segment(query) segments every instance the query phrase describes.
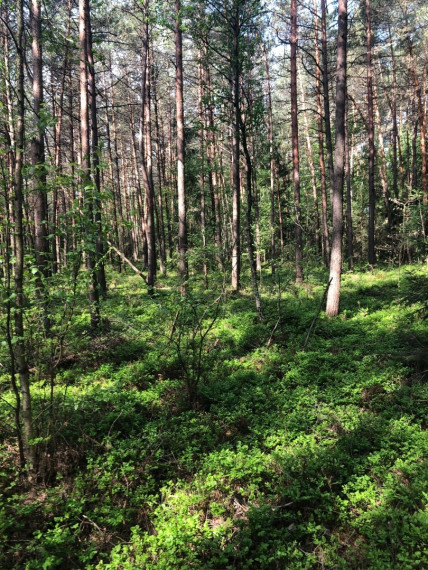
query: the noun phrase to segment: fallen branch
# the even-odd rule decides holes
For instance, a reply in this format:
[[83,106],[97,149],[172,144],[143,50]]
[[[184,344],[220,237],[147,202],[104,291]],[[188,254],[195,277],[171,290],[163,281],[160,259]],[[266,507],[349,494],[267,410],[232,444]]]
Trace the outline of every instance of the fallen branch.
[[175,332],[176,328],[177,321],[180,314],[180,309],[178,309],[175,315],[174,320],[172,324],[171,331],[168,341],[168,345],[171,343]]
[[307,345],[313,328],[320,314],[325,301],[326,296],[331,283],[333,278],[331,278],[328,283],[325,289],[322,297],[320,303],[318,310],[315,316],[312,321],[309,329],[303,346],[303,350],[305,350]]
[[267,344],[267,348],[269,348],[271,345],[273,338],[274,335],[280,323],[281,317],[279,317],[273,329]]
[[119,250],[108,240],[106,240],[110,248],[126,263],[130,266],[132,270],[144,280],[147,285],[147,281],[145,276],[144,275],[130,260]]

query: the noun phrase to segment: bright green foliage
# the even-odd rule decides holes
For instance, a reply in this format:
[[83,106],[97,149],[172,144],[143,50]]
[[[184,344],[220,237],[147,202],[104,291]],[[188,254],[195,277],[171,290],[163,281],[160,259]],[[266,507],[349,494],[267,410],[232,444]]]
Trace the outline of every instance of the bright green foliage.
[[33,396],[45,460],[45,483],[29,490],[14,471],[15,458],[8,378],[2,377],[0,483],[3,489],[0,501],[0,566],[6,568],[170,569],[285,568],[423,568],[428,566],[427,488],[428,484],[426,425],[428,421],[426,355],[428,340],[423,298],[417,295],[427,284],[426,270],[420,269],[409,275],[388,270],[344,275],[342,314],[334,320],[319,317],[305,351],[301,349],[320,300],[325,276],[309,276],[306,288],[286,287],[279,300],[277,284],[265,282],[266,322],[259,325],[248,293],[232,298],[193,288],[192,298],[181,300],[165,286],[150,299],[137,277],[112,276],[112,289],[104,307],[111,327],[100,339],[88,338],[88,318],[78,301],[64,358],[57,371],[52,412],[47,406],[50,384],[42,374],[33,380]]

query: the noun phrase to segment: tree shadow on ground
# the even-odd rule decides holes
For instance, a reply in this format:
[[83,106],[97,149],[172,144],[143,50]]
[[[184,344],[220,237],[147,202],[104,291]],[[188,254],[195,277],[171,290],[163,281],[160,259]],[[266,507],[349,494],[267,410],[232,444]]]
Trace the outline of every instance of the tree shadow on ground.
[[[210,348],[209,375],[200,387],[201,408],[188,409],[178,362],[149,362],[149,350],[138,341],[114,349],[105,366],[86,379],[84,388],[70,386],[57,396],[58,431],[50,441],[53,474],[49,483],[55,493],[47,511],[45,502],[38,503],[39,526],[44,532],[36,539],[27,533],[28,547],[21,560],[57,560],[52,567],[71,568],[80,565],[75,553],[97,547],[106,554],[114,545],[130,541],[130,527],[139,525],[142,535],[154,537],[150,556],[161,566],[166,551],[179,567],[185,567],[191,554],[196,568],[352,568],[423,567],[428,564],[423,513],[423,494],[428,478],[423,458],[427,451],[423,431],[427,426],[426,376],[408,360],[414,336],[423,337],[418,321],[407,314],[381,320],[375,312],[392,308],[398,290],[390,282],[343,294],[344,315],[331,321],[320,317],[305,353],[300,348],[318,305],[312,298],[281,303],[281,322],[270,349],[266,347],[278,314],[276,299],[265,303],[270,322],[255,326],[248,297],[233,300],[233,308],[245,312],[243,331],[231,338],[219,329],[219,347]],[[168,512],[175,513],[162,488],[167,484],[189,502],[180,516],[195,523],[187,538],[178,547],[180,526],[171,526],[169,546],[156,541]],[[19,528],[24,528],[30,512],[27,502],[12,502],[8,507],[11,517],[14,509]],[[96,528],[83,522],[83,515],[103,530],[102,541]],[[78,452],[74,463],[68,466],[66,452]],[[43,402],[36,394],[34,406],[43,408]],[[155,514],[153,503],[164,507]],[[223,358],[215,362],[216,349]]]

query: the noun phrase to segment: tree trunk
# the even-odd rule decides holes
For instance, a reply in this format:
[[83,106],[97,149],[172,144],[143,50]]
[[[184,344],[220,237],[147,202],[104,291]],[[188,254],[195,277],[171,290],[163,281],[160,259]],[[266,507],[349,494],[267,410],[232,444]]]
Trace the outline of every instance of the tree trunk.
[[265,63],[266,84],[267,104],[267,112],[268,134],[269,142],[270,164],[270,225],[269,229],[270,233],[270,259],[272,275],[274,275],[276,267],[275,263],[276,253],[275,226],[275,169],[274,141],[273,126],[272,95],[271,90],[271,82],[268,55],[265,47],[263,45],[263,51]]
[[[129,126],[131,134],[131,159],[132,169],[134,176],[139,217],[136,220],[136,224],[131,231],[133,235],[132,242],[134,261],[138,262],[139,237],[141,233],[141,244],[143,260],[143,265],[146,269],[148,264],[147,247],[147,236],[145,215],[142,191],[140,180],[140,171],[138,165],[137,154],[140,153],[140,162],[142,165],[141,152],[141,145],[144,144],[143,137],[142,117],[140,115],[140,145],[138,150],[137,145],[135,127],[135,120],[132,102],[129,92],[128,94],[128,100],[130,121]],[[123,172],[125,195],[125,212],[129,211],[126,204],[127,199],[128,177],[126,167]],[[122,138],[121,143],[122,166],[125,167],[124,152],[124,148]]]
[[37,293],[43,308],[43,325],[45,333],[49,333],[50,325],[50,319],[48,313],[46,283],[50,269],[49,265],[48,216],[47,189],[47,174],[45,160],[44,131],[44,119],[42,115],[43,107],[43,78],[41,37],[42,33],[41,24],[41,9],[40,0],[32,0],[31,10],[32,57],[33,79],[32,83],[33,97],[34,121],[36,125],[36,131],[31,142],[31,161],[33,170],[34,192],[35,257],[38,270],[37,279]]
[[[62,187],[62,204],[60,204],[61,198],[58,194],[57,182],[57,178],[63,171],[61,146],[63,133],[64,115],[64,106],[65,90],[69,65],[69,47],[70,31],[71,9],[71,0],[69,0],[68,5],[66,37],[67,39],[64,56],[58,100],[57,106],[58,110],[54,118],[56,122],[54,130],[54,152],[55,180],[52,201],[52,216],[51,220],[50,233],[56,235],[52,241],[52,272],[57,273],[61,265],[62,257],[61,249],[63,245],[64,255],[63,261],[65,266],[66,262],[67,227],[65,227],[65,234],[62,240],[59,230],[59,214],[61,206],[64,217],[66,213],[66,198]],[[51,84],[53,106],[56,101],[55,94],[57,87],[54,83],[52,76],[52,86]]]
[[[254,214],[255,234],[256,238],[255,243],[256,267],[261,279],[262,277],[261,244],[260,219],[260,195],[257,183],[257,173],[255,172],[256,168],[251,168],[252,174],[252,189],[254,208]],[[254,140],[252,140],[252,147],[254,150]]]
[[345,166],[346,188],[346,231],[347,243],[346,247],[348,264],[348,269],[353,271],[354,265],[353,233],[352,202],[351,171],[350,156],[349,133],[348,108],[348,98],[346,95],[345,124]]
[[148,292],[152,294],[156,275],[155,227],[154,218],[154,194],[152,170],[151,122],[150,97],[150,67],[148,9],[149,11],[149,0],[145,0],[143,8],[145,20],[143,26],[142,72],[141,102],[140,137],[140,160],[142,168],[143,180],[143,185],[145,193],[145,204],[144,211],[146,240],[147,244],[147,278]]
[[182,32],[181,28],[182,14],[181,0],[175,0],[175,44],[176,66],[176,114],[177,136],[177,183],[178,209],[179,229],[178,234],[179,242],[178,246],[179,250],[179,270],[181,282],[181,295],[186,295],[186,285],[188,278],[187,247],[186,195],[185,192],[185,161],[184,124],[183,87]]
[[99,142],[97,112],[95,72],[94,63],[92,41],[92,32],[89,0],[86,0],[86,13],[87,63],[88,88],[90,112],[91,144],[90,150],[91,154],[92,177],[94,185],[93,192],[93,200],[95,232],[95,253],[96,275],[99,292],[104,298],[107,292],[107,288],[104,263],[103,259],[104,253],[101,202],[100,194],[101,190],[100,169],[100,161],[99,157],[100,151]]
[[[113,153],[112,146],[111,128],[110,125],[111,121],[109,108],[112,103],[109,99],[109,86],[107,80],[106,73],[104,73],[105,105],[105,114],[106,136],[107,151],[109,174],[111,188],[112,200],[111,217],[112,215],[113,223],[112,232],[114,236],[114,242],[119,246],[119,250],[123,252],[121,241],[119,235],[119,230],[122,220],[118,215],[117,194]],[[112,263],[116,265],[118,272],[122,272],[122,259],[118,254],[116,257],[112,256],[111,259]],[[108,233],[106,237],[110,237]]]
[[163,145],[163,138],[160,131],[157,89],[158,75],[157,71],[153,70],[152,79],[152,93],[154,109],[155,129],[156,153],[157,159],[156,163],[158,180],[158,204],[157,227],[157,232],[159,244],[159,257],[161,274],[165,277],[167,273],[166,266],[166,241],[164,215],[164,199],[163,194],[164,178],[163,159],[165,152]]
[[16,79],[15,94],[17,102],[15,119],[16,125],[16,145],[14,179],[14,236],[15,270],[14,278],[15,282],[15,304],[14,317],[15,333],[17,340],[15,344],[15,360],[20,384],[23,426],[24,430],[24,444],[26,460],[30,473],[36,468],[36,446],[31,443],[33,436],[33,423],[28,364],[25,347],[24,332],[24,291],[23,287],[24,273],[24,240],[23,207],[24,198],[23,193],[24,122],[25,109],[24,104],[25,99],[24,80],[24,51],[25,47],[24,36],[23,0],[17,0],[16,7],[17,22],[16,41]]
[[378,169],[382,187],[382,192],[384,203],[388,231],[390,231],[392,224],[389,190],[387,172],[387,160],[385,151],[385,147],[382,129],[381,118],[378,102],[377,87],[376,75],[374,72],[373,77],[373,101],[375,122],[377,130],[378,142]]
[[393,190],[393,194],[396,199],[398,199],[398,178],[397,155],[398,124],[397,123],[397,87],[396,66],[395,55],[390,26],[388,26],[392,66],[393,79],[392,94],[392,100],[388,97],[390,105],[393,123],[392,136],[392,149],[393,153],[392,162]]
[[112,138],[114,153],[114,167],[115,177],[114,190],[116,197],[119,221],[118,238],[119,248],[121,252],[125,252],[125,240],[123,223],[124,219],[123,212],[122,189],[119,161],[118,142],[118,134],[116,121],[115,100],[113,81],[112,63],[110,57],[109,65],[110,71],[110,84],[109,88],[111,108],[112,130],[113,140]]
[[[156,261],[156,227],[155,223],[156,207],[154,190],[153,173],[151,121],[151,64],[150,49],[148,44],[147,54],[145,99],[144,106],[144,135],[149,192],[146,192],[145,203],[147,226],[148,262],[148,272],[147,281],[150,289],[154,284],[156,277],[157,268]],[[149,45],[149,33],[147,33],[147,42]]]
[[[167,277],[166,258],[166,241],[164,217],[164,199],[162,183],[162,173],[160,160],[158,160],[156,165],[159,183],[159,186],[157,198],[157,208],[155,201],[156,221],[159,256],[160,270],[163,277]],[[158,158],[160,152],[159,141],[156,141],[156,150]],[[155,128],[159,128],[157,124]]]
[[[15,398],[15,404],[14,408],[16,435],[17,437],[21,469],[25,468],[26,461],[22,434],[21,417],[21,397],[16,377],[16,366],[13,342],[13,313],[12,264],[12,215],[10,200],[13,190],[13,151],[11,145],[6,156],[6,167],[2,162],[2,185],[4,204],[3,230],[1,234],[1,253],[4,259],[4,264],[0,271],[0,275],[4,289],[5,327],[5,339],[10,357],[10,375],[12,388]],[[6,25],[1,27],[1,43],[4,50],[5,58],[9,57],[8,42],[8,31]],[[10,78],[8,65],[5,65],[5,89],[10,90]],[[7,8],[0,12],[4,22],[8,22]],[[13,125],[7,124],[7,128],[9,132],[13,131]],[[7,142],[10,143],[10,137]]]
[[322,255],[322,243],[320,225],[317,182],[313,156],[312,145],[310,135],[308,119],[306,109],[305,91],[301,74],[299,70],[299,76],[301,92],[301,97],[303,108],[303,115],[306,139],[306,144],[308,155],[308,159],[311,175],[311,179],[313,203],[314,210],[312,211],[315,218],[315,241],[319,255]]
[[198,75],[198,116],[200,124],[200,138],[199,142],[201,166],[200,171],[200,208],[201,230],[202,253],[203,263],[204,287],[208,289],[208,270],[207,263],[206,240],[206,218],[205,195],[205,133],[204,131],[205,117],[203,101],[205,95],[203,79],[202,54],[200,47],[199,50]]
[[332,204],[333,224],[331,257],[330,264],[330,286],[328,292],[326,310],[327,316],[332,317],[337,316],[339,309],[342,265],[343,201],[343,188],[345,153],[345,122],[346,100],[346,87],[347,75],[346,71],[347,47],[347,0],[338,0],[338,29],[337,52],[336,91],[336,131],[334,173],[334,188]]
[[291,30],[290,37],[291,69],[291,112],[292,134],[293,191],[294,207],[294,225],[295,247],[296,275],[296,283],[303,283],[302,252],[302,230],[300,216],[300,181],[299,158],[298,118],[297,76],[297,0],[291,0]]
[[83,193],[89,231],[86,237],[86,259],[89,276],[89,296],[91,319],[91,328],[95,331],[100,327],[100,317],[99,294],[96,266],[96,229],[94,221],[94,207],[93,186],[90,173],[90,151],[89,128],[88,89],[87,87],[88,79],[87,73],[88,63],[87,49],[88,45],[87,34],[87,17],[86,12],[88,0],[79,0],[79,46],[80,68],[80,126],[81,148],[81,160],[80,162]]
[[321,26],[322,58],[322,80],[323,90],[325,135],[327,159],[327,163],[328,167],[330,184],[330,193],[333,194],[335,181],[334,180],[333,150],[331,128],[330,112],[329,93],[329,80],[328,57],[327,32],[326,17],[326,0],[321,0]]
[[[425,208],[428,202],[428,190],[427,167],[426,134],[426,91],[425,87],[426,79],[426,69],[424,72],[424,77],[422,83],[420,82],[417,74],[414,54],[413,49],[413,39],[409,36],[408,40],[409,44],[409,50],[411,71],[413,76],[418,115],[420,135],[421,161],[422,193],[422,202]],[[426,233],[428,229],[428,221],[425,214],[423,217],[423,233]]]
[[[418,167],[417,144],[419,121],[417,117],[414,121],[413,128],[411,144],[411,168],[409,160],[409,186],[410,190],[417,188],[418,182]],[[413,115],[416,115],[415,109],[413,109]]]
[[[76,143],[74,119],[73,113],[75,100],[73,91],[71,87],[72,85],[72,70],[70,64],[68,71],[68,83],[70,86],[68,98],[69,98],[68,105],[69,127],[68,132],[69,130],[70,151],[69,155],[71,180],[71,194],[69,204],[71,206],[76,197],[75,166],[78,159],[76,159]],[[77,226],[76,215],[73,213],[71,217],[71,233],[70,248],[75,254],[77,251]]]
[[[207,116],[207,125],[209,129],[209,147],[207,156],[209,175],[209,183],[213,213],[212,217],[212,221],[214,228],[214,240],[216,251],[216,258],[219,271],[223,272],[223,249],[221,229],[221,222],[220,201],[221,203],[218,175],[218,165],[216,161],[216,137],[214,115],[214,108],[211,98],[208,103]],[[207,65],[206,72],[206,80],[208,93],[212,92],[211,81],[211,75],[209,65]]]
[[278,213],[279,231],[280,241],[281,261],[284,262],[284,251],[285,247],[284,228],[282,211],[281,196],[281,181],[279,176],[278,168],[276,164],[276,199],[277,201]]
[[318,27],[317,4],[317,0],[314,0],[315,43],[316,79],[316,92],[317,114],[318,136],[318,144],[320,175],[321,199],[322,236],[323,257],[326,267],[329,267],[330,261],[330,244],[328,223],[327,216],[327,200],[326,171],[324,157],[324,145],[322,101],[322,91],[323,87],[321,77],[321,64],[319,55],[318,40]]
[[366,61],[367,83],[367,103],[368,113],[367,117],[369,153],[368,158],[368,178],[369,200],[368,244],[368,263],[373,266],[376,262],[375,249],[375,216],[376,196],[375,191],[374,168],[375,147],[374,140],[374,117],[373,94],[372,59],[371,11],[370,0],[365,0],[366,30]]
[[103,260],[104,252],[101,204],[100,191],[101,193],[100,166],[100,161],[99,157],[100,153],[98,129],[95,73],[92,42],[92,32],[89,0],[86,0],[86,16],[87,58],[88,64],[87,66],[88,88],[90,112],[91,144],[91,156],[92,176],[94,185],[93,192],[93,198],[95,233],[95,258],[97,281],[100,294],[105,298],[107,291],[104,262]]
[[261,300],[258,286],[256,262],[254,252],[254,240],[252,228],[252,207],[253,197],[252,186],[253,176],[252,161],[249,153],[245,128],[245,125],[241,120],[242,142],[246,163],[246,196],[247,200],[246,219],[247,244],[249,261],[250,266],[252,287],[255,300],[256,310],[260,320],[263,321],[263,316],[261,304]]
[[232,20],[233,41],[232,54],[232,107],[233,111],[232,130],[232,170],[231,174],[232,182],[232,281],[232,287],[234,291],[239,291],[240,287],[241,267],[240,215],[240,170],[239,166],[240,152],[240,103],[239,99],[240,81],[240,49],[239,44],[241,29],[239,9],[239,5],[234,5]]

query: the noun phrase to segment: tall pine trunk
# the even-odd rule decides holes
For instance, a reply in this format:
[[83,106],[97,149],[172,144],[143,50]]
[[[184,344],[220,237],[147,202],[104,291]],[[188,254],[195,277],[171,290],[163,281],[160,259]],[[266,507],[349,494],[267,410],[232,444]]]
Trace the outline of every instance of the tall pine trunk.
[[140,130],[140,158],[142,169],[145,197],[144,214],[147,249],[147,284],[149,293],[152,293],[155,281],[156,273],[155,231],[154,212],[155,207],[152,168],[151,122],[150,87],[150,61],[148,11],[150,1],[146,0],[143,7],[145,20],[143,26],[142,73],[142,79],[141,92],[142,96],[141,107]]
[[368,263],[373,266],[376,262],[375,249],[375,212],[376,200],[374,174],[374,160],[375,154],[374,131],[374,117],[373,94],[372,47],[371,22],[371,13],[370,0],[365,0],[366,29],[366,62],[367,84],[367,105],[368,113],[367,117],[369,153],[368,158],[369,214],[368,231]]
[[88,45],[87,34],[87,0],[79,0],[79,46],[80,68],[80,109],[81,165],[81,173],[86,219],[85,224],[89,231],[85,237],[86,243],[86,260],[89,277],[89,289],[88,294],[89,298],[92,330],[97,330],[100,325],[100,315],[99,294],[96,264],[96,230],[94,220],[94,190],[91,178],[90,161],[90,147],[89,120],[87,63],[88,59],[87,52]]
[[104,297],[107,292],[107,288],[104,263],[104,250],[102,220],[101,203],[100,153],[96,96],[96,87],[95,72],[92,41],[92,31],[89,0],[86,0],[86,28],[87,50],[87,65],[88,87],[90,114],[90,146],[93,186],[93,198],[95,242],[95,267],[97,283],[99,288],[99,293]]
[[240,152],[240,102],[239,98],[240,82],[240,51],[239,42],[241,30],[239,6],[235,1],[231,25],[233,34],[232,42],[232,110],[233,114],[232,125],[232,173],[231,171],[232,193],[232,289],[237,292],[240,288],[241,266],[241,247],[240,224],[240,170],[239,166]]
[[323,257],[326,267],[329,267],[330,259],[330,242],[327,211],[327,196],[326,173],[324,154],[323,110],[322,101],[322,95],[323,87],[321,73],[321,63],[319,54],[318,39],[318,27],[317,4],[317,0],[314,0],[314,16],[315,38],[316,83],[316,101],[317,109],[318,143],[319,162],[320,174],[321,204],[322,236]]
[[351,172],[350,147],[349,138],[348,104],[348,98],[346,94],[345,123],[345,167],[346,189],[346,246],[348,265],[348,270],[353,270],[354,266],[353,230],[352,199]]
[[[425,69],[422,82],[419,80],[416,68],[415,58],[413,44],[413,39],[409,36],[408,40],[409,46],[410,64],[411,72],[413,77],[414,85],[420,136],[421,162],[422,202],[425,208],[428,203],[428,189],[427,166],[426,133],[426,90],[425,86],[426,82],[426,71]],[[428,230],[428,221],[426,214],[422,214],[422,233],[425,235]]]
[[275,178],[276,168],[274,150],[273,112],[272,103],[271,82],[268,56],[266,48],[263,46],[263,52],[265,64],[266,85],[267,105],[267,112],[268,134],[269,143],[270,165],[270,225],[269,229],[270,233],[270,261],[272,274],[275,274],[276,264],[275,266],[276,252],[275,227],[275,209]]
[[325,136],[327,159],[327,163],[329,174],[331,196],[333,194],[335,185],[334,176],[333,151],[332,137],[331,128],[330,109],[329,82],[328,55],[327,33],[326,10],[326,0],[321,0],[321,18],[322,70],[323,100],[324,104],[324,114]]
[[322,256],[322,244],[320,223],[319,210],[318,189],[312,146],[310,134],[308,118],[306,108],[306,103],[305,90],[301,73],[298,72],[301,91],[301,100],[303,107],[303,115],[306,139],[306,147],[308,155],[308,159],[311,175],[311,180],[313,204],[313,210],[312,214],[315,218],[315,241],[317,248],[318,254]]
[[185,190],[185,153],[184,130],[183,80],[182,30],[182,12],[181,0],[175,0],[175,45],[176,67],[176,115],[177,137],[177,179],[178,213],[179,225],[178,238],[179,260],[179,270],[181,282],[181,291],[182,295],[186,295],[186,285],[188,278],[187,247],[186,195]]
[[16,148],[14,170],[14,242],[15,264],[14,283],[15,289],[14,326],[17,340],[15,344],[15,362],[19,378],[21,397],[25,457],[30,473],[36,468],[36,446],[32,444],[33,432],[33,422],[28,363],[25,346],[24,331],[24,199],[23,191],[24,187],[23,181],[24,133],[25,96],[24,83],[24,60],[25,54],[23,0],[17,0],[16,8],[17,18],[16,45],[17,52],[16,57],[16,80],[15,93],[17,101],[15,118],[16,124]]
[[292,142],[293,186],[294,212],[294,226],[295,250],[296,282],[303,283],[303,272],[302,261],[303,257],[302,250],[302,230],[300,216],[300,181],[299,148],[298,125],[298,107],[297,84],[297,0],[291,0],[291,31],[290,35],[291,67],[291,108]]
[[256,261],[254,249],[254,239],[252,227],[253,223],[252,209],[253,203],[253,191],[252,187],[253,181],[253,171],[252,162],[247,143],[246,128],[245,124],[241,120],[242,144],[246,162],[246,197],[247,201],[246,216],[246,223],[247,245],[251,276],[252,287],[255,300],[256,310],[260,320],[263,321],[263,316],[261,304],[261,299],[258,285]]
[[43,324],[45,333],[49,333],[50,325],[47,302],[47,280],[50,268],[48,232],[49,234],[48,221],[47,183],[47,174],[45,161],[44,128],[45,121],[42,115],[43,109],[43,65],[41,39],[42,34],[41,21],[41,7],[40,0],[32,0],[31,9],[32,59],[33,81],[32,80],[34,120],[36,126],[36,130],[31,142],[31,161],[33,170],[34,194],[35,256],[38,270],[37,279],[37,293],[43,308]]
[[208,289],[208,275],[206,241],[206,216],[205,193],[205,141],[205,134],[204,129],[205,119],[204,106],[203,102],[205,94],[203,77],[202,56],[202,51],[199,47],[198,78],[198,116],[201,127],[199,144],[201,165],[200,170],[200,209],[201,231],[202,252],[203,264],[204,287]]
[[334,175],[334,188],[332,204],[333,224],[329,287],[327,297],[326,314],[330,317],[336,316],[339,310],[342,264],[343,205],[343,190],[345,155],[345,125],[347,69],[346,71],[347,55],[347,0],[339,0],[338,7],[338,29],[337,52],[336,91],[336,114],[335,123],[336,129]]

